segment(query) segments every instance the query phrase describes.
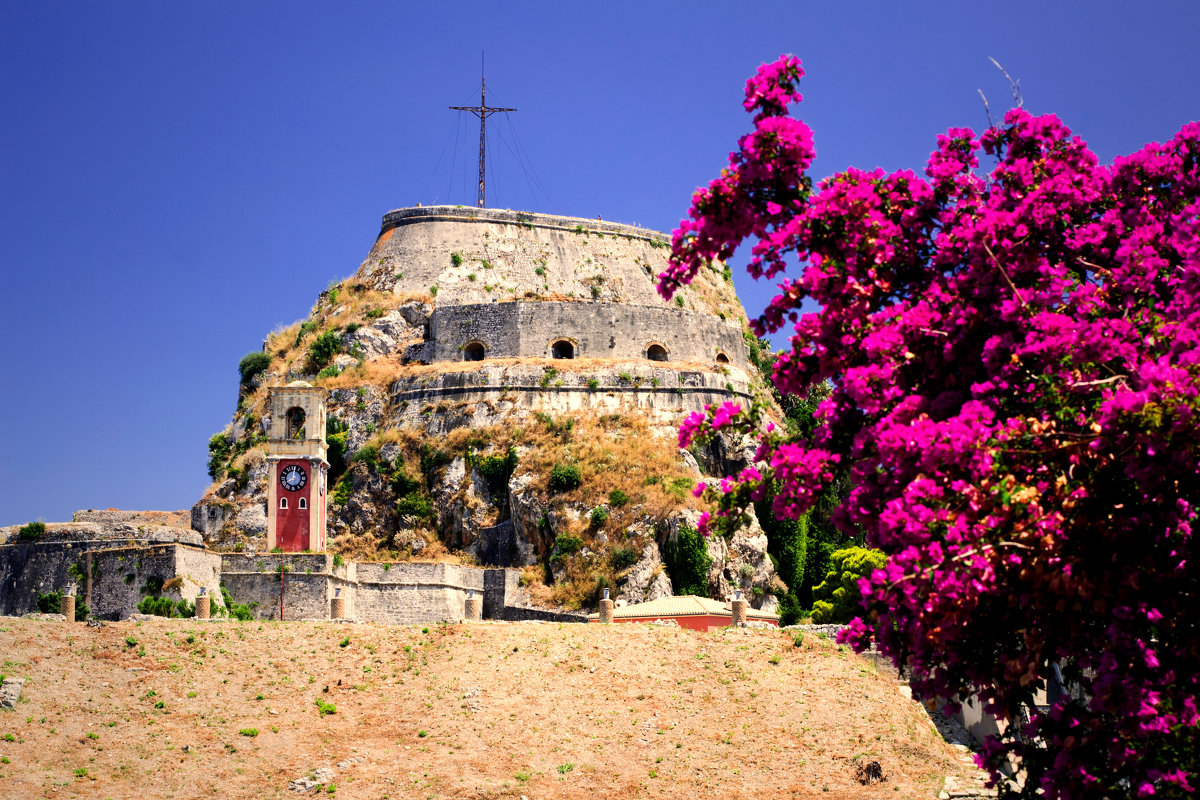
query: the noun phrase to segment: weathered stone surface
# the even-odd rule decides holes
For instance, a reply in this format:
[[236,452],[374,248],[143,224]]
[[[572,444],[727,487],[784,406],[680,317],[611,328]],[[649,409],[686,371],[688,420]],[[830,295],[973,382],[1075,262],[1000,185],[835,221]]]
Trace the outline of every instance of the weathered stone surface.
[[639,603],[670,596],[673,592],[670,579],[666,572],[657,543],[651,540],[644,547],[639,561],[630,568],[619,587],[619,598],[630,603]]
[[13,709],[19,700],[25,683],[25,679],[17,677],[6,677],[0,685],[0,708]]
[[216,535],[226,523],[232,520],[236,514],[236,507],[227,503],[199,501],[191,510],[191,528],[207,537]]
[[190,523],[190,510],[164,511],[148,510],[144,511],[111,509],[101,510],[88,509],[76,511],[72,517],[72,522],[93,522],[105,527],[119,524],[121,525],[166,527],[186,529]]
[[528,473],[514,476],[509,483],[509,502],[516,552],[512,565],[530,565],[536,563],[537,556],[542,548],[541,520],[545,516],[546,508],[543,502],[532,489],[533,476]]
[[237,514],[236,523],[238,529],[249,535],[258,537],[266,535],[268,522],[263,504],[254,503],[241,509]]
[[[501,210],[436,206],[395,210],[384,216],[381,233],[359,270],[357,278],[378,290],[390,290],[399,295],[420,295],[437,285],[437,304],[487,304],[498,298],[534,296],[617,302],[664,308],[665,304],[655,291],[656,277],[666,266],[668,236],[659,232],[603,221]],[[732,286],[716,273],[703,273],[680,293],[685,310],[701,311],[715,319],[723,312],[733,328],[741,313]]]

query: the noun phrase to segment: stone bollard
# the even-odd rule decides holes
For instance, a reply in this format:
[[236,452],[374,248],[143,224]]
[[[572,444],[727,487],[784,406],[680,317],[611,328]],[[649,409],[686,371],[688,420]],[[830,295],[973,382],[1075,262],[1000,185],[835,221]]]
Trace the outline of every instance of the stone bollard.
[[474,589],[470,589],[465,602],[464,619],[471,621],[478,621],[482,619],[482,598],[477,596]]
[[75,613],[76,599],[73,594],[65,594],[61,597],[60,606],[60,611],[65,617],[67,622],[75,622]]
[[335,595],[331,600],[331,619],[342,619],[346,618],[346,598],[341,596],[341,588],[334,588]]
[[198,619],[209,619],[211,612],[211,598],[207,594],[206,587],[201,587],[200,594],[196,599],[195,604],[195,617]]
[[747,621],[748,603],[742,596],[742,592],[738,589],[732,602],[731,625],[737,627],[745,625]]
[[614,615],[614,603],[610,598],[610,594],[609,589],[605,588],[603,598],[600,602],[599,619],[600,623],[613,623]]

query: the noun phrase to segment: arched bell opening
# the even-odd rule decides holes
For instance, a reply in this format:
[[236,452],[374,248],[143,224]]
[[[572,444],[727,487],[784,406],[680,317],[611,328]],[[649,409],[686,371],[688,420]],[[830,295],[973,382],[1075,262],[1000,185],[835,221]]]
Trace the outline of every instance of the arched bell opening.
[[723,352],[718,352],[716,356],[716,362],[720,364],[729,364],[730,360],[727,355]]
[[303,409],[295,405],[286,412],[287,428],[287,437],[291,439],[306,439],[306,434],[305,425],[306,415]]

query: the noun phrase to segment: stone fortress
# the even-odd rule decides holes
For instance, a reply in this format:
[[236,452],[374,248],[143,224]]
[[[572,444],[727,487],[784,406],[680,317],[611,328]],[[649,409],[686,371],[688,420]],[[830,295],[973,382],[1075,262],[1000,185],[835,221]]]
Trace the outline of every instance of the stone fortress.
[[[645,475],[649,491],[739,469],[750,457],[729,443],[682,455],[672,445],[681,415],[726,401],[745,402],[762,383],[746,349],[745,316],[727,270],[703,273],[669,305],[654,290],[669,253],[669,239],[659,232],[603,221],[492,209],[435,206],[392,210],[356,275],[322,293],[308,319],[263,344],[270,365],[244,381],[234,423],[211,443],[213,483],[187,521],[143,516],[158,512],[80,512],[72,523],[50,524],[37,539],[0,527],[0,613],[28,613],[38,593],[72,587],[98,616],[127,617],[146,588],[193,602],[203,588],[219,609],[221,586],[264,618],[328,618],[336,609],[364,621],[419,622],[462,617],[477,592],[484,617],[580,619],[587,613],[535,607],[522,585],[532,570],[549,584],[611,575],[617,595],[638,601],[672,594],[665,555],[696,514],[680,491],[677,511],[648,513],[635,502],[625,510],[601,497],[552,497],[532,467],[546,445],[516,439],[508,446],[519,466],[498,478],[480,465],[488,444],[471,443],[463,452],[438,450],[458,432],[497,431],[496,436],[542,424],[554,429],[566,418],[615,420],[617,442],[633,433],[673,454],[677,476]],[[772,610],[777,582],[761,531],[755,529],[709,544],[709,591],[720,598],[739,588],[754,592],[756,607]],[[329,554],[366,541],[385,556],[365,561]],[[463,556],[426,564],[411,560],[438,549]],[[607,555],[617,542],[632,555],[617,570]],[[596,526],[596,507],[621,518],[621,526]],[[412,454],[412,437],[422,437],[419,468]],[[338,457],[326,454],[327,438],[337,438]],[[334,350],[318,358],[318,339]],[[427,507],[424,519],[404,511]]]

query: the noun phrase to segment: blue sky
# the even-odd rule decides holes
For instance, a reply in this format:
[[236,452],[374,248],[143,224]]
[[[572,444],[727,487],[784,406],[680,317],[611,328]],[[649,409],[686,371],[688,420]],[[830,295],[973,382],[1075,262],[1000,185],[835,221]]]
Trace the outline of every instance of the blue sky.
[[[1027,109],[1056,113],[1106,161],[1172,134],[1200,114],[1200,4],[1186,0],[1132,3],[658,2],[556,3],[38,2],[0,1],[0,344],[5,374],[0,384],[0,524],[67,519],[76,508],[187,508],[206,488],[206,440],[229,420],[236,400],[236,363],[274,327],[301,319],[329,281],[352,275],[372,244],[383,212],[421,202],[473,203],[479,128],[473,118],[446,108],[478,102],[480,52],[486,49],[489,103],[520,109],[490,121],[489,205],[637,223],[669,232],[685,212],[691,191],[716,173],[749,120],[740,107],[743,83],[759,64],[787,51],[798,54],[808,72],[798,113],[815,129],[817,178],[849,166],[921,169],[938,133],[952,126],[985,127],[981,88],[998,119],[1011,100],[1007,82],[987,58],[993,55],[1020,81]],[[751,314],[763,307],[770,290],[738,275],[736,283]]]

